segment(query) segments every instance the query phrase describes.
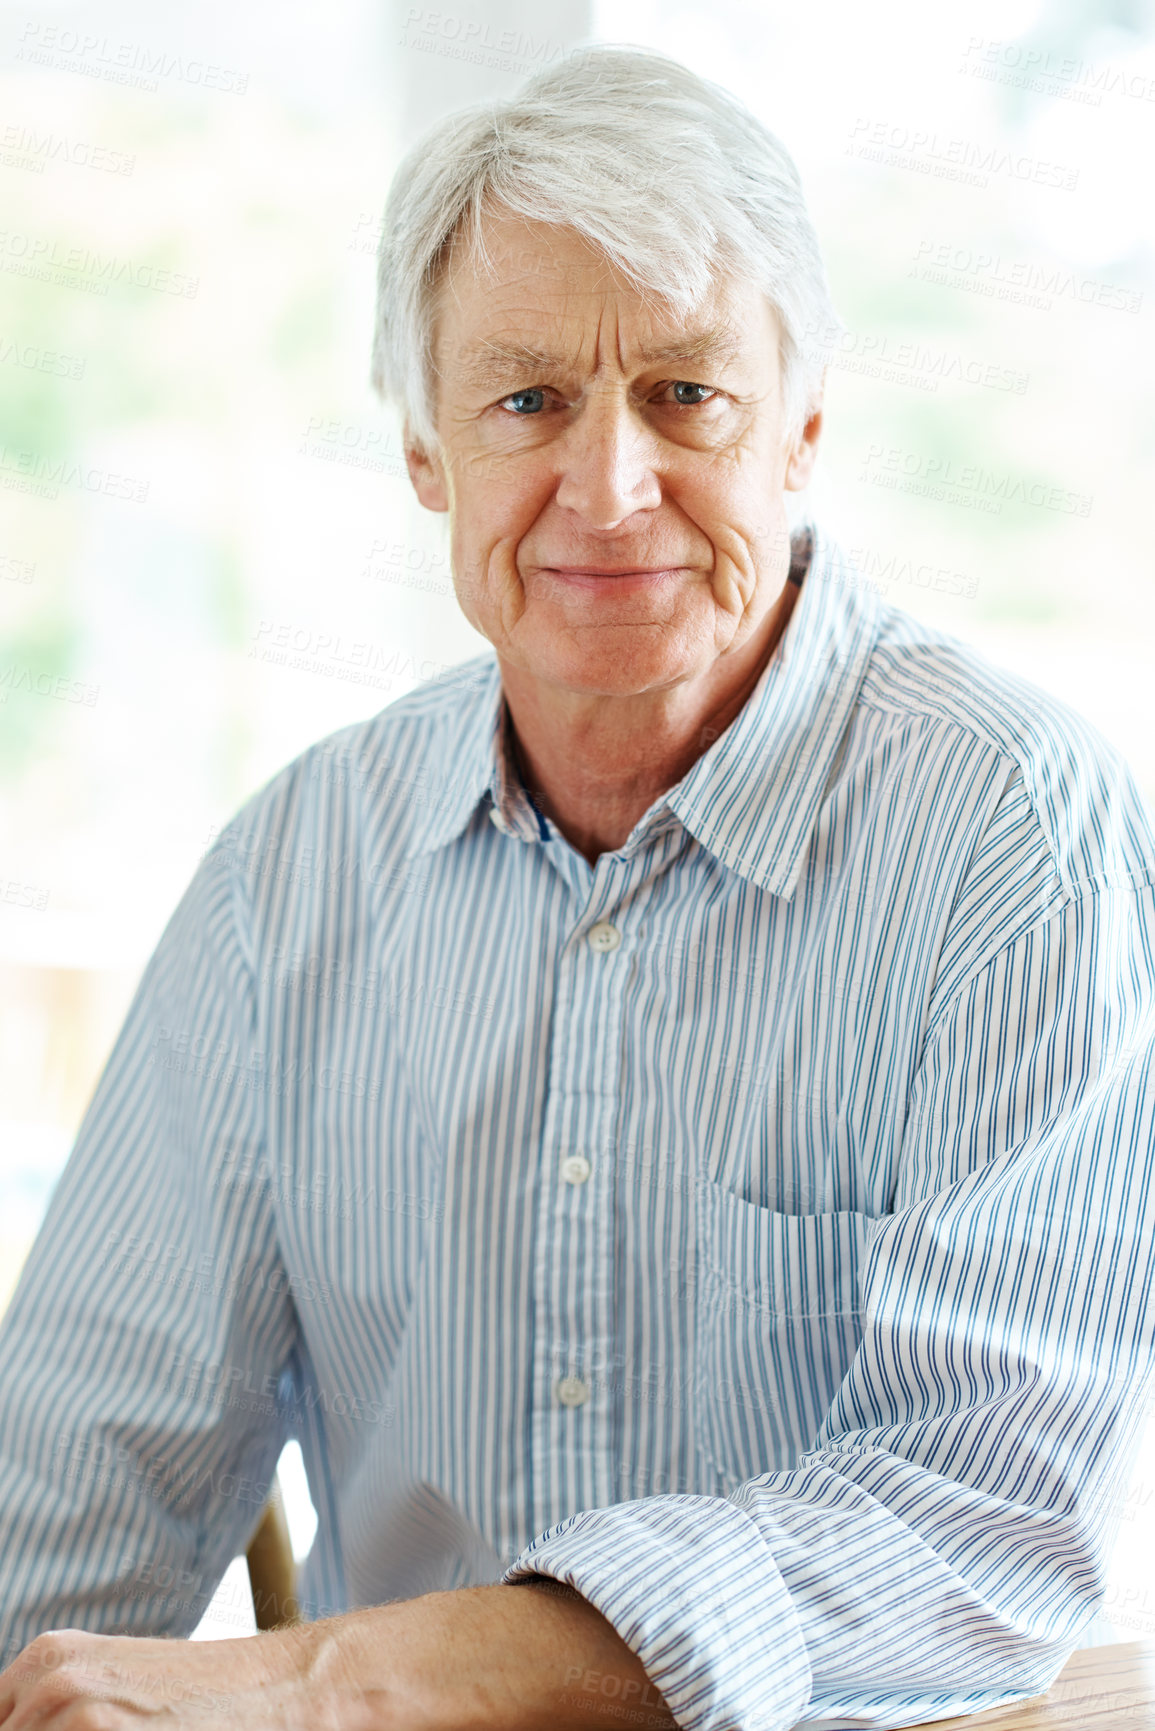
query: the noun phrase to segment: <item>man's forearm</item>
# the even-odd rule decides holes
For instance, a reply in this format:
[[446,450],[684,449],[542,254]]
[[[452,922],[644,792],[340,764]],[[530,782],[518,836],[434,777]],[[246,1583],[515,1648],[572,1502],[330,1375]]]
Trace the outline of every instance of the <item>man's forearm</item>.
[[572,1590],[543,1577],[539,1580],[435,1593],[353,1613],[327,1622],[303,1626],[299,1633],[310,1645],[315,1689],[347,1707],[332,1721],[343,1731],[478,1731],[492,1726],[503,1731],[578,1731],[582,1727],[642,1726],[649,1731],[669,1731],[676,1723],[636,1656],[600,1612]]
[[549,1731],[628,1726],[667,1731],[676,1724],[635,1656],[605,1619],[575,1592],[545,1579],[435,1593],[243,1639],[210,1642],[100,1635],[72,1629],[45,1632],[32,1641],[0,1675],[0,1723],[20,1728],[53,1720],[68,1710],[70,1724],[95,1723],[82,1715],[91,1706],[109,1731],[128,1731],[159,1712],[173,1731],[198,1731],[210,1719],[215,1731]]

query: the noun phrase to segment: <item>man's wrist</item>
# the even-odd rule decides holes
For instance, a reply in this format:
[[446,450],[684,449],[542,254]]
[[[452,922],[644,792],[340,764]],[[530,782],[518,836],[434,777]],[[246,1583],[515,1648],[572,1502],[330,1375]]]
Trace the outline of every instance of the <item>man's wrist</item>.
[[[390,1717],[392,1704],[386,1691],[388,1667],[368,1664],[369,1648],[363,1623],[367,1615],[378,1625],[378,1636],[384,1634],[379,1621],[391,1607],[382,1605],[371,1612],[355,1612],[274,1631],[262,1639],[281,1645],[279,1657],[296,1675],[303,1711],[298,1731],[371,1731],[400,1722]],[[386,1642],[381,1640],[382,1660]]]
[[[642,1727],[646,1731],[675,1731],[676,1723],[659,1689],[651,1682],[640,1661],[601,1612],[572,1587],[541,1574],[506,1584],[551,1597],[572,1608],[565,1618],[556,1656],[561,1688],[549,1704],[549,1722],[554,1731],[581,1731],[581,1727],[598,1726],[608,1731],[617,1726]],[[533,1724],[545,1723],[540,1717]]]
[[492,1731],[577,1731],[588,1725],[611,1731],[616,1725],[665,1731],[676,1723],[638,1659],[604,1617],[574,1589],[544,1576],[513,1583],[435,1593],[368,1609],[287,1632],[298,1638],[297,1660],[306,1696],[325,1706],[317,1723],[336,1731]]
[[369,1607],[292,1631],[303,1636],[298,1661],[309,1696],[325,1704],[324,1725],[332,1731],[487,1731],[492,1725],[513,1731],[517,1723],[504,1696],[500,1629],[488,1634],[485,1618],[467,1601],[474,1589],[459,1589]]

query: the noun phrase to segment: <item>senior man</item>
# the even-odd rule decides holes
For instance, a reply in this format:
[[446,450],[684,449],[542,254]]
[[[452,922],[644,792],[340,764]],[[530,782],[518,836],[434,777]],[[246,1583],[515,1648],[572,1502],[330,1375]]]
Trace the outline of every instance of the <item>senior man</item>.
[[[1006,1703],[1046,1688],[1093,1619],[1151,1384],[1155,837],[1126,765],[1069,709],[862,591],[820,525],[788,525],[783,496],[806,486],[820,429],[820,387],[801,338],[831,318],[818,250],[789,157],[732,98],[661,57],[604,48],[569,57],[505,103],[442,124],[400,170],[386,215],[375,379],[405,410],[410,473],[422,503],[448,515],[460,603],[494,650],[311,748],[251,799],[204,859],[151,960],[20,1282],[0,1340],[0,1723],[125,1727],[151,1711],[175,1726],[560,1727],[613,1723],[722,1728],[904,1724]],[[306,1624],[239,1642],[180,1645],[252,1528],[279,1452],[299,1435],[320,1520],[302,1585]]]

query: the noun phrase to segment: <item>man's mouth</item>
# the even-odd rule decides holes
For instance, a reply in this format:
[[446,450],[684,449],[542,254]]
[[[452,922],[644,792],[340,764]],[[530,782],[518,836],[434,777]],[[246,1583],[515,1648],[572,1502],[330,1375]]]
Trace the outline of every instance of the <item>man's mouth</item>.
[[544,566],[540,568],[540,575],[554,578],[574,587],[592,589],[605,588],[620,592],[624,589],[646,588],[679,575],[685,568],[677,566],[644,567],[640,566],[568,565],[564,566]]

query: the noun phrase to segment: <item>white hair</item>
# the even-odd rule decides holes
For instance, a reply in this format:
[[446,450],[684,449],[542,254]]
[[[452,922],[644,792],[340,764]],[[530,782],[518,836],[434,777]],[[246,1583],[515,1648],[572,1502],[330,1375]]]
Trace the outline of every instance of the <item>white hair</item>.
[[381,396],[399,407],[418,443],[436,450],[433,324],[436,291],[449,248],[459,237],[471,247],[477,268],[487,269],[482,216],[492,209],[574,230],[604,254],[637,289],[684,317],[701,304],[720,274],[752,283],[763,291],[780,319],[783,388],[788,431],[797,434],[820,401],[824,352],[805,337],[838,328],[819,247],[793,161],[780,141],[731,94],[669,58],[632,47],[596,46],[573,51],[530,79],[514,97],[469,108],[442,121],[404,157],[389,191],[378,258],[378,301],[370,381]]

